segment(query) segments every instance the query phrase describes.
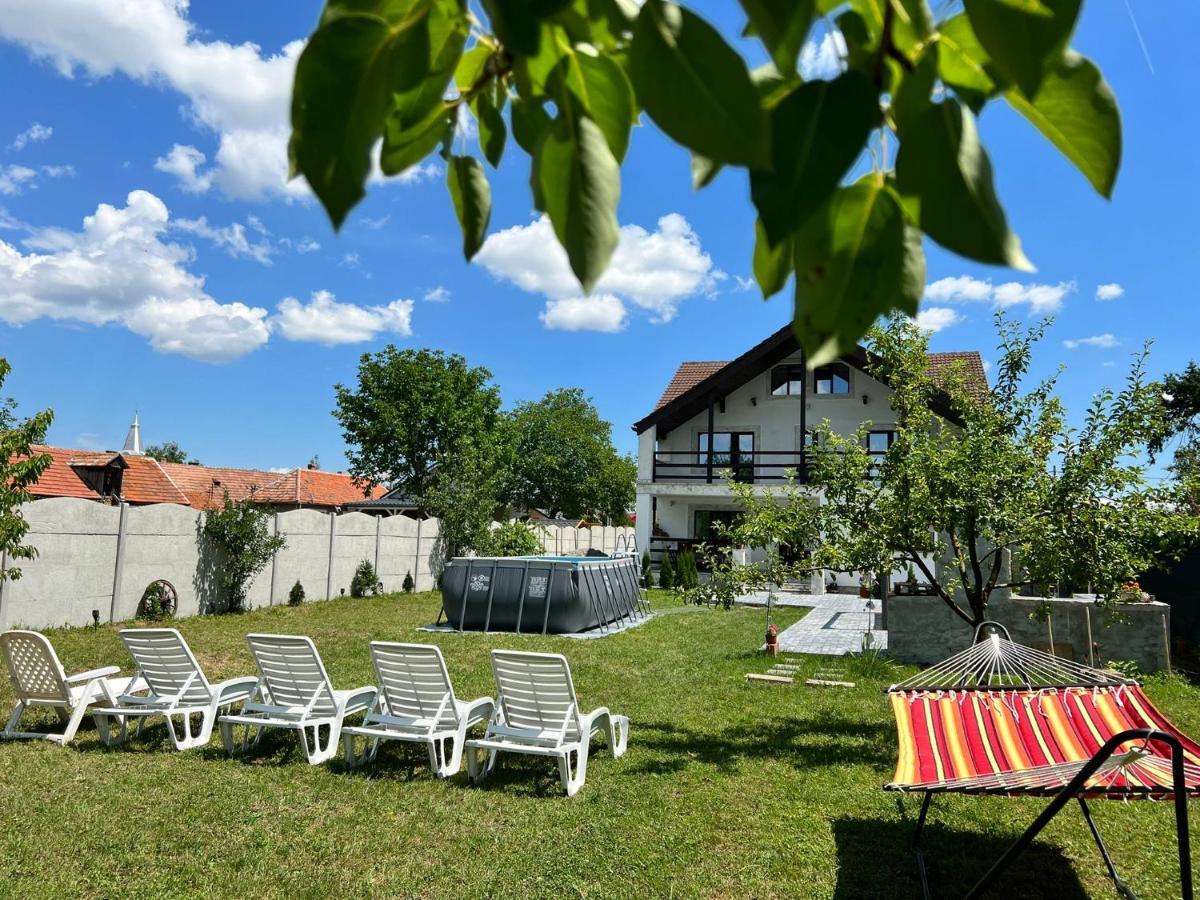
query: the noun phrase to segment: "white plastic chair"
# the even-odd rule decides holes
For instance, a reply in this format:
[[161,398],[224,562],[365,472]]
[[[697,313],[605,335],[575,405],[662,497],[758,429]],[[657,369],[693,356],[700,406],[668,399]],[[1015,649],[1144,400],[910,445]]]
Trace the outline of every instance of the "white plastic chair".
[[[45,636],[34,631],[13,630],[0,634],[0,644],[17,701],[0,739],[47,739],[64,746],[73,739],[84,716],[92,704],[102,700],[112,703],[118,694],[138,687],[140,683],[136,678],[114,677],[119,671],[118,666],[108,666],[67,676],[51,644]],[[35,706],[54,708],[65,729],[60,733],[23,732],[16,729],[25,710]]]
[[[585,781],[590,739],[604,729],[613,757],[619,757],[626,752],[629,724],[628,717],[611,714],[607,708],[600,707],[587,714],[580,713],[568,663],[564,656],[557,654],[494,650],[491,656],[497,691],[497,708],[483,738],[466,741],[468,773],[473,783],[480,783],[494,769],[498,751],[555,757],[558,761],[561,781],[567,796],[574,796]],[[571,754],[576,756],[574,772],[571,765]],[[480,762],[484,753],[487,762]]]
[[[245,726],[241,748],[246,749],[251,728],[255,729],[255,743],[259,739],[263,728],[279,728],[297,731],[306,760],[313,765],[332,759],[337,750],[345,717],[371,708],[378,692],[374,686],[339,691],[334,689],[313,642],[307,636],[249,634],[247,641],[260,673],[255,689],[238,714],[221,716],[218,720],[226,753],[234,753],[233,729],[236,724]],[[327,738],[323,742],[320,737],[322,727],[327,730]]]
[[[182,635],[175,629],[164,628],[122,629],[120,636],[147,687],[143,692],[131,691],[121,694],[111,706],[92,709],[102,743],[111,746],[127,740],[129,719],[138,718],[138,734],[148,718],[155,716],[163,716],[172,743],[177,751],[204,746],[209,742],[218,714],[222,711],[228,712],[233,704],[247,700],[258,682],[254,676],[237,677],[215,684],[210,683]],[[118,720],[119,730],[114,736],[110,719]],[[200,716],[198,733],[193,733],[193,719]],[[176,729],[175,718],[181,719],[182,737]]]
[[[354,765],[374,760],[381,741],[392,740],[422,743],[427,746],[432,770],[440,778],[450,777],[460,770],[467,729],[489,719],[495,708],[491,697],[483,697],[469,702],[456,699],[443,655],[438,646],[376,641],[369,645],[379,684],[377,699],[361,725],[343,728],[343,737],[346,763]],[[356,755],[354,749],[355,737],[367,738],[368,745],[363,754]]]

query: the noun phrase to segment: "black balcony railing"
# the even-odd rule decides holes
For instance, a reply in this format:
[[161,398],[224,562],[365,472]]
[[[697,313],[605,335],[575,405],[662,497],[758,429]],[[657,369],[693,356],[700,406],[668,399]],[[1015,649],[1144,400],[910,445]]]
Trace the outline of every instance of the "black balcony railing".
[[726,471],[731,472],[734,480],[746,483],[777,482],[784,481],[789,470],[800,483],[806,482],[813,454],[796,451],[755,450],[733,453],[726,451],[656,451],[653,460],[653,482],[686,482],[721,483]]

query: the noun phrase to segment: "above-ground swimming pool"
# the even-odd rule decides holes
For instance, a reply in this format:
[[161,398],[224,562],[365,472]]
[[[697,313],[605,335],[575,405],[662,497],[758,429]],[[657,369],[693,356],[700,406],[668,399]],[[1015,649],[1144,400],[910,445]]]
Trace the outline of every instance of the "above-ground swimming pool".
[[647,613],[639,584],[640,569],[635,556],[621,557],[560,557],[454,558],[447,563],[442,578],[443,611],[450,625],[459,630],[504,631],[567,634],[638,620]]

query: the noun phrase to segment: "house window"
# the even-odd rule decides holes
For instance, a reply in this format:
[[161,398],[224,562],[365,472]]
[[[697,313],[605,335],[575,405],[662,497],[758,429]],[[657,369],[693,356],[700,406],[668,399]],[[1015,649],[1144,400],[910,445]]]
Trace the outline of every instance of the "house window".
[[842,363],[833,363],[818,367],[814,372],[815,392],[819,395],[846,395],[850,394],[849,367]]
[[704,431],[698,435],[698,464],[707,467],[710,461],[714,470],[733,469],[735,480],[744,481],[753,481],[754,432],[713,432],[711,449],[709,443],[710,434]]
[[884,455],[894,442],[896,437],[896,432],[891,430],[869,431],[867,439],[867,451],[873,455],[880,456]]
[[736,526],[739,516],[738,512],[731,510],[696,510],[693,515],[693,539],[709,542],[721,542],[721,528],[728,529]]
[[805,367],[801,365],[781,365],[773,368],[771,372],[771,396],[802,396],[804,392],[804,387],[806,375]]

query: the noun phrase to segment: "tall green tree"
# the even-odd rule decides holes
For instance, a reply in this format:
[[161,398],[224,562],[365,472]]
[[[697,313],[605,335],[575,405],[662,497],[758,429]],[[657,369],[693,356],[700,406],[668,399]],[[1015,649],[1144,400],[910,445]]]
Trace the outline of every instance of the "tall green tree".
[[479,545],[500,501],[501,483],[507,461],[499,391],[486,368],[470,366],[462,356],[427,349],[400,350],[390,345],[377,353],[364,354],[360,359],[356,386],[335,385],[337,407],[333,413],[343,428],[351,474],[365,484],[399,488],[427,512],[441,519],[445,553],[452,555]]
[[[968,0],[931,9],[928,0],[739,0],[753,48],[714,28],[691,4],[657,0],[481,0],[329,0],[295,67],[290,152],[293,172],[305,176],[337,229],[365,193],[376,145],[384,175],[397,175],[436,152],[443,160],[449,197],[463,234],[463,255],[472,259],[486,240],[493,205],[487,170],[513,154],[508,136],[527,154],[532,205],[547,216],[584,292],[592,290],[617,248],[621,166],[636,122],[647,121],[691,153],[693,183],[702,189],[723,169],[740,169],[748,178],[755,219],[753,270],[765,297],[781,291],[793,273],[795,329],[813,364],[852,347],[879,315],[894,309],[915,315],[925,282],[924,237],[969,260],[1029,270],[1031,266],[1000,202],[976,120],[988,104],[1004,102],[1044,135],[1105,198],[1112,194],[1123,149],[1117,100],[1095,63],[1068,48],[1081,11],[1082,0]],[[841,70],[828,78],[802,79],[797,68],[802,45],[833,30],[846,50]],[[478,152],[455,136],[468,115],[477,122]],[[872,170],[850,182],[856,160],[869,158]],[[752,70],[747,60],[765,56],[770,61]]]
[[[896,318],[870,334],[868,372],[891,387],[890,402],[897,423],[894,442],[882,457],[867,452],[868,421],[852,435],[836,434],[826,422],[819,426],[810,487],[793,483],[775,496],[754,496],[749,486],[733,484],[748,512],[730,534],[737,546],[787,545],[814,548],[813,557],[799,568],[887,572],[912,564],[956,615],[974,626],[984,619],[993,594],[1010,588],[1047,597],[1059,583],[1089,587],[1108,602],[1156,561],[1197,538],[1197,519],[1181,508],[1176,487],[1150,484],[1145,478],[1148,446],[1162,430],[1161,386],[1146,378],[1146,350],[1135,357],[1123,387],[1099,391],[1085,412],[1080,427],[1071,427],[1055,390],[1056,375],[1039,381],[1029,379],[1033,351],[1046,323],[1024,332],[1000,316],[998,359],[993,386],[983,391],[963,367],[933,376],[927,362],[927,336],[906,319]],[[789,568],[776,556],[770,573],[725,564],[709,593],[724,600],[746,579],[780,578]]]
[[145,448],[144,455],[158,461],[183,464],[189,462],[189,455],[176,441],[166,441],[159,444],[150,445]]
[[[53,420],[53,410],[46,410],[24,419],[18,418],[16,400],[0,396],[0,551],[10,562],[0,570],[0,581],[21,578],[21,568],[12,565],[12,560],[33,560],[36,555],[36,548],[23,542],[29,526],[19,511],[21,505],[33,499],[29,490],[51,464],[52,458],[47,454],[34,452],[33,446],[44,443],[47,430]],[[0,390],[12,367],[5,358],[0,357]]]
[[511,504],[519,508],[536,508],[571,518],[598,515],[609,521],[620,521],[634,501],[636,466],[632,459],[617,452],[612,443],[612,425],[603,418],[580,388],[561,388],[547,392],[540,400],[518,404],[509,415],[512,446],[508,490]]

